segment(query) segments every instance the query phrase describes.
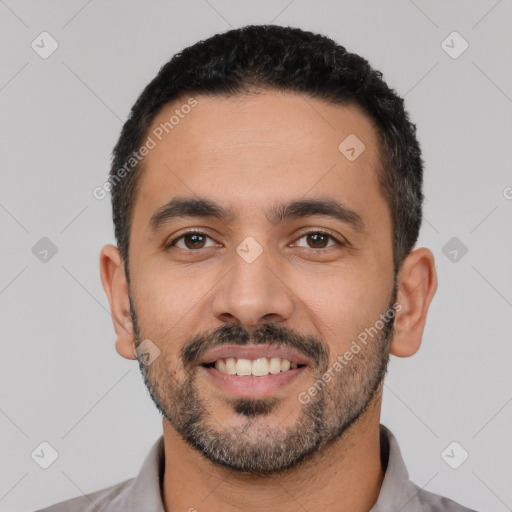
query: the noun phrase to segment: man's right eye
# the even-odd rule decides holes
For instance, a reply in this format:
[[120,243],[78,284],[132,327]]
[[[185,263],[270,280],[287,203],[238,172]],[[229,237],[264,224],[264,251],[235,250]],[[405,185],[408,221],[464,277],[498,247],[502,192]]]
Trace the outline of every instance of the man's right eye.
[[[207,247],[204,245],[206,238],[212,239],[208,234],[203,231],[197,230],[182,233],[182,234],[174,238],[167,243],[165,247],[167,249],[174,246],[184,250],[194,250],[201,249]],[[178,243],[184,242],[184,246],[179,246]]]

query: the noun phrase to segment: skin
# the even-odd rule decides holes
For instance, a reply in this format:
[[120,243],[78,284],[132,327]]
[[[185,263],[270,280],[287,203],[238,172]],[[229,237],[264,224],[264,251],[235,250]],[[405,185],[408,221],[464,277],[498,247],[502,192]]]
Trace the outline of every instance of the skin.
[[[246,443],[256,443],[267,429],[275,435],[295,427],[305,406],[296,398],[316,381],[319,369],[312,364],[299,377],[275,393],[277,404],[269,413],[250,418],[235,412],[231,400],[203,373],[179,365],[181,349],[195,336],[205,335],[226,324],[253,330],[269,322],[285,326],[290,332],[307,334],[326,347],[330,367],[364,328],[372,326],[388,306],[393,286],[392,233],[391,212],[377,182],[380,160],[375,128],[370,119],[354,106],[330,105],[322,101],[290,93],[265,92],[259,95],[230,98],[196,96],[199,105],[145,157],[145,168],[134,206],[129,255],[131,290],[140,336],[135,335],[124,266],[116,246],[106,245],[100,255],[101,280],[110,303],[117,338],[116,351],[123,357],[136,360],[135,341],[148,338],[159,348],[161,354],[146,371],[165,408],[172,409],[174,401],[167,391],[194,373],[198,397],[207,407],[205,421],[218,432],[243,431]],[[184,441],[170,420],[162,418],[166,463],[162,488],[165,510],[251,511],[264,510],[286,512],[302,507],[307,511],[334,510],[367,511],[376,503],[384,475],[380,459],[379,426],[382,392],[381,382],[365,410],[339,439],[326,443],[307,459],[269,478],[264,475],[244,473],[214,463]],[[434,258],[428,248],[415,248],[404,261],[398,275],[398,304],[389,353],[399,357],[410,357],[419,349],[429,306],[437,287]],[[361,215],[367,231],[359,233],[347,223],[322,215],[293,219],[273,226],[263,212],[276,202],[306,198],[332,198],[344,203]],[[236,217],[226,224],[216,219],[192,218],[175,219],[154,233],[147,226],[153,213],[175,196],[208,198],[233,209]],[[210,238],[203,249],[178,248],[164,249],[164,244],[189,228],[203,228]],[[250,265],[236,253],[235,248],[249,235],[261,245],[263,253]],[[316,248],[302,232],[331,231],[338,240],[346,240],[348,245]],[[355,134],[367,147],[352,163],[337,148],[349,134]],[[364,348],[346,369],[368,369],[378,349],[375,341]],[[326,422],[343,422],[345,410],[327,401]],[[155,119],[151,129],[168,119],[185,98],[165,106]],[[342,393],[334,378],[327,393]],[[351,381],[353,393],[362,392],[356,381]]]

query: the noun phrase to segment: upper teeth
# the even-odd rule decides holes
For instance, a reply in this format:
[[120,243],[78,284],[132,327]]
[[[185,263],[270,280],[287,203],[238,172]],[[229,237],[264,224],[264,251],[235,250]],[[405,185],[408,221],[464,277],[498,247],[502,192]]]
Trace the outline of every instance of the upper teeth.
[[215,368],[222,373],[243,376],[265,376],[270,373],[275,374],[293,369],[298,367],[296,363],[292,363],[288,360],[279,358],[269,358],[263,357],[255,360],[228,358],[215,361]]

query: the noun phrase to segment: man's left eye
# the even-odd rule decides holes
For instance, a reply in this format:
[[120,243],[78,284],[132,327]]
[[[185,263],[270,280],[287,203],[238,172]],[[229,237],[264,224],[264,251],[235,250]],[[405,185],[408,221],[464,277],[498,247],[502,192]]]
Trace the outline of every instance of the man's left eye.
[[[298,240],[306,239],[306,243],[308,244],[310,248],[317,249],[319,248],[322,249],[338,244],[338,245],[342,245],[339,241],[334,238],[331,234],[323,232],[317,231],[304,234]],[[327,245],[329,239],[334,242],[330,245]]]

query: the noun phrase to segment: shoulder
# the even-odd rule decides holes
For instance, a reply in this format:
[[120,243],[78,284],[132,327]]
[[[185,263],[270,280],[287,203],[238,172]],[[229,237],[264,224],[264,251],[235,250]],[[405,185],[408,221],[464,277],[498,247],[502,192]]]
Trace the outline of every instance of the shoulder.
[[385,469],[385,474],[378,501],[371,512],[387,512],[391,510],[399,510],[406,512],[477,512],[448,498],[423,489],[411,481],[396,438],[386,426],[380,424],[381,460]]
[[438,495],[420,488],[416,484],[412,484],[417,488],[418,492],[417,496],[418,500],[421,504],[421,510],[425,512],[477,512],[474,510],[466,507],[450,499],[440,495]]
[[61,502],[55,504],[43,509],[38,510],[35,512],[98,512],[98,510],[108,510],[114,512],[121,509],[116,507],[120,506],[123,498],[129,490],[134,479],[132,478],[115,485],[86,495],[80,496]]

